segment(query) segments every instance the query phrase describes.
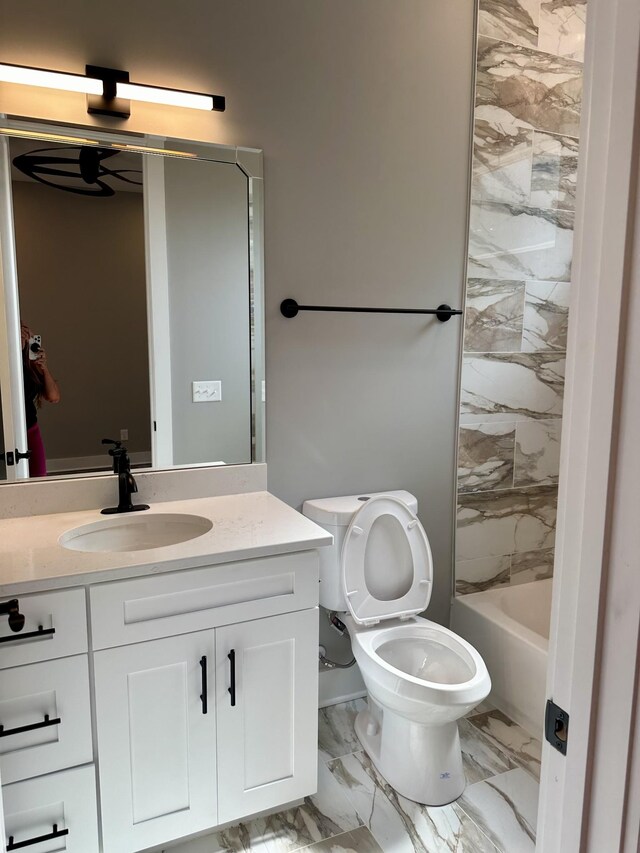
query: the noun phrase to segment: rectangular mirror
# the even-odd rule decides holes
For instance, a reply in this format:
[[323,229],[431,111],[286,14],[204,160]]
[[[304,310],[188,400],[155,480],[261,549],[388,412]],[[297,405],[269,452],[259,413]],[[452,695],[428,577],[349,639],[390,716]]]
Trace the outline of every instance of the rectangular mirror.
[[79,475],[111,470],[103,438],[124,442],[134,467],[150,469],[264,462],[264,397],[262,243],[262,156],[260,151],[176,140],[134,137],[5,122],[0,128],[0,246],[2,255],[0,297],[0,398],[3,410],[0,437],[0,477],[7,481],[37,477]]

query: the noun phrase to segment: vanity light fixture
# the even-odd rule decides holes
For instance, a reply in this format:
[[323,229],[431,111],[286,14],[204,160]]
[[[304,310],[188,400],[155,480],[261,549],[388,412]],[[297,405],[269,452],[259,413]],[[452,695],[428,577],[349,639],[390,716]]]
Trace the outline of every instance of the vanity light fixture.
[[135,83],[129,81],[129,72],[87,64],[85,76],[5,63],[0,63],[0,82],[35,86],[87,94],[87,108],[89,113],[128,119],[130,112],[130,100],[210,111],[225,111],[225,98],[221,96],[172,89]]

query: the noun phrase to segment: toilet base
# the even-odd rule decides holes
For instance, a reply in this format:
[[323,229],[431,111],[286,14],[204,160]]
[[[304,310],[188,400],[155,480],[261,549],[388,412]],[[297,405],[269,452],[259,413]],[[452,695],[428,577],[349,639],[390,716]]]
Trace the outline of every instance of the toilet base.
[[387,709],[380,708],[368,697],[369,707],[358,714],[355,724],[355,731],[365,750],[380,773],[399,794],[418,803],[433,806],[445,805],[459,798],[465,789],[466,782],[464,774],[457,723],[453,722],[432,726],[428,726],[410,721]]

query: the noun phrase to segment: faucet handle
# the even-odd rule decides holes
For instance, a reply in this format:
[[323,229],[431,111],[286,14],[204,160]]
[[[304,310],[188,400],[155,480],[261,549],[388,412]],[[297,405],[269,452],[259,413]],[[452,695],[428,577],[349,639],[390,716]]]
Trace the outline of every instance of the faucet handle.
[[113,459],[113,469],[114,473],[118,474],[129,469],[129,459],[126,447],[124,447],[121,441],[118,441],[107,438],[103,438],[101,443],[104,445],[110,444],[115,445],[109,449],[108,453]]

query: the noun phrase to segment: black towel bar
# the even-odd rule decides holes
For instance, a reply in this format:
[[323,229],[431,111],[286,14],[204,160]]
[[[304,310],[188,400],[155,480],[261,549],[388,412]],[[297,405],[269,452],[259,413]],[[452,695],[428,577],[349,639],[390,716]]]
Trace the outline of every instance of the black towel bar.
[[405,314],[414,314],[435,315],[442,323],[447,321],[454,315],[462,315],[462,311],[458,309],[453,309],[447,304],[442,304],[434,309],[405,309],[362,307],[325,306],[305,305],[299,305],[296,300],[290,298],[282,301],[280,308],[282,315],[289,319],[294,318],[301,311],[341,312],[364,313]]

